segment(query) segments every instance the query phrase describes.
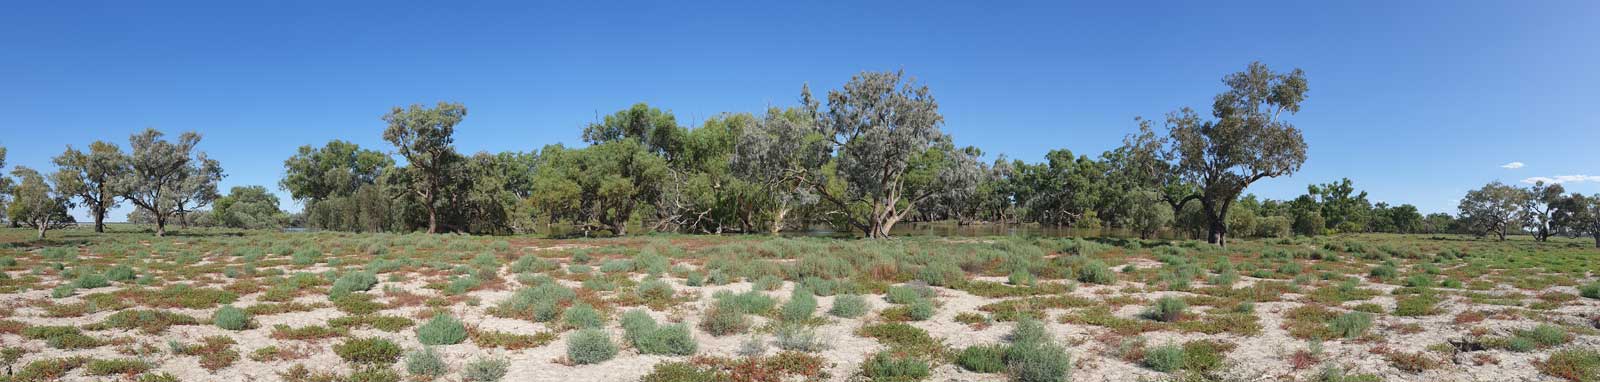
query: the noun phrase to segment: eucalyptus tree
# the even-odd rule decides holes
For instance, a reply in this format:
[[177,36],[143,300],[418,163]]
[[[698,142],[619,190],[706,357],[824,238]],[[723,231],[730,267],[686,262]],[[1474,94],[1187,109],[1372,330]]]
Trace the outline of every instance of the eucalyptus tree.
[[128,156],[128,171],[117,178],[114,188],[121,193],[121,197],[147,213],[156,225],[156,237],[164,236],[167,220],[181,210],[178,201],[184,197],[177,194],[193,191],[189,179],[201,166],[196,166],[195,148],[202,138],[199,134],[192,132],[182,133],[175,142],[163,139],[164,134],[153,128],[130,136],[130,152]]
[[1367,212],[1373,208],[1367,197],[1367,192],[1363,191],[1357,192],[1349,178],[1343,178],[1339,181],[1318,185],[1314,184],[1308,186],[1307,194],[1317,200],[1327,228],[1334,229],[1343,232],[1358,232],[1364,229],[1368,220]]
[[390,206],[393,198],[384,195],[379,180],[385,172],[394,168],[394,159],[379,151],[364,149],[354,143],[333,139],[321,147],[305,145],[284,162],[285,177],[279,183],[280,188],[289,192],[291,197],[304,205],[306,224],[314,228],[351,231],[382,231],[395,228],[395,213]]
[[189,215],[194,212],[209,205],[220,197],[218,186],[221,180],[225,176],[219,162],[210,158],[203,152],[198,152],[195,157],[182,180],[176,183],[176,187],[168,194],[173,198],[174,213],[179,219],[180,225],[186,228],[190,225]]
[[212,216],[218,225],[233,228],[256,229],[270,229],[282,227],[288,221],[288,215],[279,209],[279,200],[277,196],[271,193],[264,186],[236,186],[231,188],[228,194],[217,199],[211,212]]
[[864,72],[855,76],[840,89],[828,92],[826,110],[812,97],[808,88],[802,88],[802,103],[807,113],[815,117],[823,139],[808,143],[806,171],[797,178],[810,185],[822,199],[832,204],[843,222],[860,230],[869,238],[886,238],[894,225],[938,194],[941,187],[959,180],[954,165],[961,154],[940,130],[943,120],[929,88],[905,77],[903,71],[889,72]]
[[1524,225],[1529,228],[1536,241],[1545,241],[1553,234],[1553,230],[1561,228],[1554,223],[1554,218],[1561,213],[1565,190],[1561,183],[1546,184],[1542,181],[1538,181],[1532,187],[1525,190],[1528,196],[1524,201],[1522,208],[1525,220]]
[[427,233],[436,233],[438,229],[438,218],[442,192],[451,181],[449,168],[465,159],[455,151],[453,144],[454,127],[463,120],[467,113],[466,107],[459,103],[440,102],[432,109],[418,104],[407,108],[395,107],[382,118],[388,125],[383,134],[384,139],[396,147],[400,155],[406,159],[407,165],[402,170],[409,173],[410,191],[416,195],[427,216]]
[[[5,176],[0,176],[0,218],[6,218],[5,213],[8,209],[9,201],[8,197],[11,193],[12,184],[10,178]],[[0,170],[4,170],[7,150],[4,146],[0,146]],[[13,226],[17,225],[13,222],[11,222]]]
[[1596,248],[1600,248],[1600,192],[1587,196],[1577,193],[1574,193],[1560,201],[1554,221],[1574,235],[1587,234],[1594,239]]
[[8,206],[8,215],[11,220],[28,226],[37,230],[37,239],[44,240],[47,230],[68,226],[74,223],[74,219],[67,213],[71,206],[71,195],[61,193],[47,181],[43,175],[29,168],[18,166],[10,172],[19,180],[12,190],[13,199]]
[[1460,221],[1473,233],[1479,236],[1483,236],[1493,233],[1500,240],[1504,240],[1510,227],[1515,223],[1522,221],[1524,212],[1523,207],[1531,195],[1521,188],[1494,181],[1479,189],[1468,192],[1458,205]]
[[118,206],[117,196],[121,193],[115,188],[117,177],[129,170],[128,159],[115,144],[101,141],[92,142],[87,153],[75,149],[69,146],[64,153],[54,158],[53,162],[58,166],[58,171],[52,175],[60,193],[77,197],[82,206],[88,210],[94,221],[94,232],[104,232],[104,219],[109,210]]
[[1155,236],[1164,227],[1171,223],[1174,218],[1173,210],[1163,203],[1163,194],[1154,190],[1142,189],[1133,191],[1129,198],[1132,203],[1127,213],[1128,227],[1142,239],[1149,239]]
[[[1260,62],[1253,62],[1243,71],[1225,76],[1223,81],[1230,89],[1217,95],[1213,101],[1212,120],[1205,119],[1188,107],[1168,114],[1166,120],[1168,131],[1166,137],[1134,137],[1130,149],[1138,151],[1136,155],[1160,166],[1146,170],[1153,173],[1168,172],[1155,177],[1167,187],[1194,186],[1193,191],[1176,200],[1174,206],[1179,207],[1191,200],[1199,201],[1208,226],[1207,241],[1225,247],[1228,230],[1226,223],[1229,208],[1249,185],[1262,179],[1289,175],[1297,171],[1306,159],[1306,144],[1299,129],[1282,118],[1284,113],[1297,114],[1307,93],[1307,83],[1303,71],[1296,69],[1287,73],[1274,72]],[[1147,132],[1141,123],[1141,133]]]
[[766,227],[770,233],[776,234],[788,225],[787,220],[794,210],[817,203],[819,197],[809,184],[802,181],[808,165],[816,160],[807,156],[816,154],[807,150],[815,148],[825,139],[814,118],[810,118],[804,109],[786,109],[770,108],[762,119],[742,129],[729,162],[736,175],[759,188],[763,194],[770,197],[770,202],[762,205],[758,210],[768,217]]

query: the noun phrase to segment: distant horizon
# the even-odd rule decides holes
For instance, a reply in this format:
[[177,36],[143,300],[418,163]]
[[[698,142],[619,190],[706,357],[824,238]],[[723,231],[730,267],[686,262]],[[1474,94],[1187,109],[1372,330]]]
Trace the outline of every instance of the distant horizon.
[[[640,101],[674,113],[680,124],[693,128],[714,115],[796,105],[802,84],[821,94],[863,71],[903,70],[931,88],[957,146],[979,146],[987,163],[999,155],[1036,163],[1052,148],[1093,157],[1120,145],[1122,136],[1136,131],[1135,116],[1156,120],[1184,106],[1208,114],[1222,77],[1257,59],[1277,70],[1305,69],[1310,91],[1302,112],[1289,117],[1305,134],[1310,157],[1298,174],[1255,183],[1244,193],[1284,201],[1305,193],[1307,186],[1348,178],[1374,202],[1415,205],[1424,213],[1451,213],[1464,192],[1496,180],[1521,186],[1536,180],[1561,181],[1569,192],[1600,193],[1600,110],[1600,53],[1591,40],[1600,33],[1600,2],[1542,2],[1538,8],[1499,2],[1458,2],[1443,6],[1360,1],[1335,4],[1153,3],[1142,6],[1059,4],[925,4],[909,9],[877,4],[780,4],[763,10],[731,4],[476,4],[454,8],[388,7],[351,3],[197,4],[21,4],[0,19],[0,39],[18,59],[0,63],[0,112],[10,116],[0,138],[8,166],[53,171],[51,157],[100,139],[127,148],[127,136],[151,126],[170,135],[193,130],[206,136],[197,148],[219,160],[227,174],[218,189],[260,184],[278,196],[285,211],[300,212],[300,204],[278,187],[284,161],[299,147],[340,139],[389,153],[379,117],[391,107],[449,101],[464,103],[470,112],[458,129],[456,148],[462,153],[536,150],[548,144],[579,146],[582,125]],[[107,217],[124,220],[133,207],[124,202]],[[90,221],[84,208],[72,210],[79,222]],[[1252,19],[1245,26],[1223,20]]]

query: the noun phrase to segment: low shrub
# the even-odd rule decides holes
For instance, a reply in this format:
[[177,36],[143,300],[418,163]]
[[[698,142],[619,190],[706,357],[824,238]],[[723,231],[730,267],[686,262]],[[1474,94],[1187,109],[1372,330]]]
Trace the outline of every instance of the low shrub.
[[467,337],[467,332],[463,324],[457,319],[447,314],[437,314],[426,323],[414,330],[420,342],[426,345],[451,345],[463,342]]
[[579,303],[567,309],[562,316],[562,322],[566,325],[572,328],[580,329],[601,328],[605,321],[600,312],[590,305],[586,303]]
[[1070,376],[1071,367],[1071,357],[1060,345],[1049,343],[1048,344],[1036,345],[1025,351],[1018,351],[1009,359],[1008,366],[1009,373],[1012,381],[1023,382],[1067,382]]
[[567,356],[573,363],[582,365],[600,363],[611,359],[618,353],[618,348],[610,339],[607,333],[599,329],[583,329],[570,336],[567,342]]
[[775,336],[777,347],[784,350],[807,352],[815,352],[825,350],[828,345],[817,333],[815,328],[809,326],[796,324],[784,324],[777,329],[774,334]]
[[387,365],[396,362],[401,356],[403,351],[400,346],[386,339],[373,337],[375,338],[359,338],[351,339],[333,347],[334,352],[347,362],[362,364]]
[[795,288],[791,294],[790,298],[780,309],[780,316],[784,321],[795,322],[803,321],[809,319],[815,311],[817,307],[817,302],[815,297],[808,289],[800,288]]
[[859,317],[867,313],[870,308],[869,302],[863,296],[851,294],[853,295],[840,295],[835,298],[832,305],[828,313],[834,316],[842,318],[854,318]]
[[894,382],[917,381],[927,378],[931,372],[929,364],[924,360],[908,355],[887,351],[883,351],[875,354],[862,365],[862,375],[870,381],[881,382]]
[[469,362],[462,367],[462,374],[463,382],[493,382],[498,381],[508,373],[510,361],[503,358],[483,358],[481,357]]
[[1329,322],[1329,330],[1338,335],[1344,338],[1349,339],[1357,338],[1366,333],[1373,323],[1373,315],[1365,312],[1349,312],[1335,318]]
[[329,297],[331,300],[340,298],[350,294],[352,292],[359,292],[371,290],[378,282],[376,275],[368,272],[348,272],[335,280],[329,291]]
[[1145,356],[1142,362],[1144,366],[1153,370],[1170,373],[1179,370],[1184,366],[1185,360],[1185,353],[1183,348],[1178,345],[1164,345],[1145,349]]
[[405,360],[405,366],[408,373],[412,375],[432,377],[438,377],[448,373],[448,367],[444,361],[432,347],[423,347],[425,348],[408,353]]
[[229,305],[225,305],[217,310],[213,316],[213,324],[222,329],[238,331],[249,327],[251,318],[249,314],[245,310]]
[[996,373],[1005,371],[1006,367],[1005,357],[1008,349],[1005,345],[995,344],[991,345],[979,345],[967,347],[957,354],[955,361],[956,364],[966,370],[981,373]]
[[1174,322],[1181,318],[1187,308],[1187,304],[1181,299],[1169,296],[1159,298],[1152,306],[1142,313],[1142,316],[1148,319],[1166,322]]
[[1553,352],[1545,360],[1534,362],[1536,368],[1546,375],[1564,379],[1575,382],[1589,382],[1600,380],[1600,350],[1590,349],[1566,349]]
[[746,332],[750,325],[750,319],[737,308],[718,303],[708,309],[701,321],[700,328],[715,336],[722,336]]

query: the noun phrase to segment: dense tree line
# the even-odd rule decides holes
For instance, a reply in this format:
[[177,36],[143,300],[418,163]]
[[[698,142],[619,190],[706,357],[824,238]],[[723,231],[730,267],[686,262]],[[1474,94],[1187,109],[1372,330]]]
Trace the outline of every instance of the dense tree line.
[[562,226],[581,234],[627,235],[635,227],[654,232],[717,233],[773,233],[823,224],[871,238],[884,238],[902,221],[1047,225],[1085,229],[1116,229],[1143,237],[1162,235],[1201,238],[1223,246],[1229,237],[1279,237],[1354,232],[1505,234],[1525,229],[1541,240],[1556,234],[1595,234],[1600,244],[1598,196],[1566,195],[1559,185],[1522,188],[1493,183],[1463,199],[1458,219],[1447,214],[1421,215],[1415,206],[1374,203],[1348,179],[1308,186],[1305,194],[1290,200],[1263,200],[1245,191],[1255,181],[1294,174],[1305,161],[1307,144],[1290,118],[1300,110],[1310,88],[1302,71],[1276,72],[1257,62],[1222,79],[1227,89],[1214,97],[1209,116],[1188,107],[1173,111],[1160,121],[1136,118],[1137,129],[1117,148],[1092,157],[1057,148],[1035,162],[1001,156],[985,163],[980,148],[959,145],[941,129],[944,122],[932,90],[901,72],[863,72],[821,98],[802,85],[797,104],[754,113],[723,113],[695,126],[682,126],[671,112],[640,103],[607,115],[581,129],[582,146],[550,145],[528,152],[460,154],[454,146],[454,130],[468,115],[466,105],[448,102],[394,108],[382,116],[385,148],[375,149],[340,140],[304,146],[284,162],[285,176],[278,185],[305,208],[293,217],[279,210],[277,198],[261,186],[234,187],[226,196],[217,193],[222,167],[197,149],[201,136],[187,132],[170,141],[153,129],[130,137],[127,154],[118,145],[94,141],[84,153],[70,147],[54,160],[59,171],[48,178],[23,167],[0,179],[10,223],[45,229],[73,223],[66,210],[79,205],[90,212],[99,231],[107,211],[125,201],[137,208],[129,220],[154,224],[157,236],[165,233],[168,222],[256,229],[298,224],[317,229],[365,232],[454,232],[504,235]]

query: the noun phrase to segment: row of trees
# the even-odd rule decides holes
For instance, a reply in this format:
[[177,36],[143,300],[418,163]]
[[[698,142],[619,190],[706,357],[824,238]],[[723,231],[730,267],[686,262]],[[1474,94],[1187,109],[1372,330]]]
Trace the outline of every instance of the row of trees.
[[1561,235],[1576,237],[1588,235],[1594,238],[1596,247],[1600,249],[1600,194],[1586,196],[1575,192],[1568,195],[1560,184],[1546,184],[1540,181],[1529,187],[1520,187],[1497,182],[1490,183],[1479,189],[1468,192],[1458,206],[1460,220],[1464,230],[1480,236],[1494,235],[1500,240],[1504,240],[1509,231],[1524,230],[1538,241],[1545,241],[1552,236]]
[[[110,210],[126,202],[136,207],[132,220],[144,220],[154,224],[157,237],[165,235],[168,222],[175,218],[183,226],[189,226],[197,218],[243,228],[258,228],[281,225],[282,220],[263,223],[262,219],[282,219],[287,216],[279,211],[277,198],[262,187],[237,187],[226,197],[218,194],[217,187],[224,174],[219,162],[196,150],[202,136],[192,132],[182,134],[175,140],[167,140],[162,132],[151,128],[130,137],[128,153],[114,143],[98,141],[89,144],[87,153],[70,146],[62,153],[52,159],[58,170],[47,175],[30,168],[19,166],[11,170],[12,179],[0,177],[0,186],[10,198],[0,198],[6,205],[6,215],[13,226],[25,225],[38,230],[38,237],[43,238],[48,230],[76,224],[75,219],[68,212],[70,208],[83,207],[92,218],[95,232],[103,232],[105,217]],[[0,147],[0,168],[4,167],[4,149]]]
[[383,119],[388,124],[383,136],[405,164],[384,153],[337,140],[320,147],[305,146],[285,162],[286,176],[280,185],[306,206],[306,223],[317,228],[359,231],[443,230],[482,233],[526,232],[538,225],[571,224],[583,232],[604,231],[623,236],[633,224],[654,231],[703,232],[770,232],[819,223],[852,229],[869,238],[884,238],[901,221],[951,219],[961,221],[1035,222],[1062,226],[1128,227],[1151,233],[1181,217],[1198,214],[1210,242],[1224,244],[1229,233],[1229,215],[1245,189],[1257,180],[1293,174],[1305,160],[1306,146],[1298,129],[1284,117],[1298,112],[1308,87],[1302,71],[1276,72],[1256,62],[1224,79],[1229,89],[1215,98],[1209,118],[1187,107],[1167,115],[1164,132],[1145,119],[1123,147],[1095,158],[1054,150],[1040,164],[1002,159],[981,164],[979,148],[958,146],[942,131],[943,119],[931,90],[900,72],[864,72],[820,99],[803,85],[797,106],[769,109],[764,114],[728,113],[714,117],[695,129],[680,125],[671,113],[641,103],[607,116],[582,129],[583,148],[552,144],[534,152],[459,154],[453,146],[453,130],[468,114],[465,106],[453,103],[392,109]]

